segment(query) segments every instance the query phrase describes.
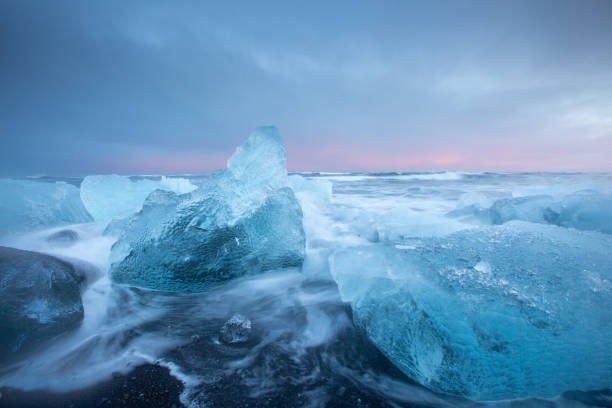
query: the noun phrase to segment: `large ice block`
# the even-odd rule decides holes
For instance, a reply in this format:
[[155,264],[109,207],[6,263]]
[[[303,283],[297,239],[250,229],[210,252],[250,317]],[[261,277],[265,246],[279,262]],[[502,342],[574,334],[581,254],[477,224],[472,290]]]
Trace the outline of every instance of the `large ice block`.
[[229,160],[227,169],[211,174],[198,189],[188,194],[178,195],[171,192],[157,190],[150,195],[139,212],[127,220],[118,241],[113,247],[111,257],[111,277],[115,282],[166,291],[197,291],[231,278],[277,268],[302,265],[305,243],[301,207],[287,181],[285,152],[276,129],[272,127],[258,128]]
[[330,269],[344,300],[352,304],[355,321],[396,365],[415,380],[437,391],[488,400],[536,396],[550,397],[571,389],[596,389],[608,387],[612,376],[612,360],[608,357],[612,344],[612,259],[609,254],[612,243],[611,235],[517,221],[513,221],[499,226],[489,226],[460,231],[445,237],[420,239],[409,245],[372,245],[338,251],[330,257]]
[[84,178],[80,187],[81,200],[91,215],[98,221],[132,214],[140,209],[143,203],[150,193],[157,189],[171,191],[181,194],[193,191],[196,187],[185,178],[171,178],[163,176],[159,179],[143,178],[138,178],[116,175],[91,175]]
[[0,179],[0,236],[10,233],[31,231],[66,224],[90,222],[92,218],[83,205],[79,195],[79,189],[73,185],[62,182],[51,182],[30,180]]
[[593,190],[581,190],[556,199],[548,195],[535,195],[498,199],[488,207],[481,202],[465,203],[460,202],[458,208],[447,214],[452,217],[484,224],[501,224],[513,220],[520,220],[539,223],[556,225],[584,230],[588,230],[612,233],[612,195]]

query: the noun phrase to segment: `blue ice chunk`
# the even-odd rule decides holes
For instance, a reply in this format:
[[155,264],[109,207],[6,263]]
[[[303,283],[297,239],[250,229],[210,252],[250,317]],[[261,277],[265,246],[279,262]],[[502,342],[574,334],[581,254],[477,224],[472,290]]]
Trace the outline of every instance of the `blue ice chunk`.
[[279,188],[287,186],[286,153],[278,131],[275,126],[264,126],[256,129],[242,145],[238,146],[235,152],[227,161],[227,172],[231,179],[242,182],[247,189],[251,195],[255,189]]
[[140,212],[127,219],[120,236],[111,253],[111,277],[117,283],[168,291],[198,291],[232,278],[272,269],[301,265],[304,257],[305,239],[302,223],[302,209],[287,181],[285,152],[276,129],[271,126],[257,129],[229,160],[227,169],[213,173],[192,193],[180,195],[167,191],[155,190],[146,200]]
[[105,220],[115,217],[127,216],[139,210],[150,193],[157,189],[171,191],[181,194],[193,191],[196,187],[189,180],[182,178],[172,178],[163,176],[157,179],[131,177],[115,175],[91,175],[84,178],[80,187],[81,201],[96,221]]
[[539,223],[545,223],[556,224],[558,221],[558,214],[548,208],[556,202],[551,196],[545,195],[535,195],[522,197],[498,199],[488,207],[483,207],[480,202],[467,205],[450,212],[448,215],[452,217],[472,217],[476,220],[484,224],[498,225],[513,220],[520,220]]
[[558,225],[584,230],[601,231],[612,235],[612,195],[608,194],[603,194],[593,190],[583,190],[567,196],[560,202],[551,207],[551,211],[558,213]]
[[29,231],[67,224],[91,222],[92,218],[83,205],[79,195],[79,189],[73,185],[62,182],[48,182],[28,180],[0,179],[0,236],[9,233]]
[[448,213],[448,217],[459,218],[468,221],[473,221],[483,224],[498,225],[513,220],[519,220],[537,223],[549,224],[579,229],[612,233],[612,195],[592,190],[584,190],[556,199],[547,195],[536,195],[520,197],[499,199],[489,206],[483,206],[481,202],[459,205],[458,208]]
[[248,339],[251,331],[251,321],[246,317],[240,314],[235,314],[227,321],[226,321],[220,330],[220,334],[219,339],[223,342],[227,344],[243,343],[249,340]]
[[598,389],[608,387],[612,376],[612,360],[608,357],[612,344],[612,258],[609,253],[612,243],[610,235],[525,222],[513,221],[499,226],[486,226],[457,232],[446,237],[422,239],[413,246],[372,245],[338,251],[330,257],[330,269],[344,300],[352,304],[355,322],[398,367],[414,379],[433,390],[484,400],[539,396],[550,397],[571,389]]

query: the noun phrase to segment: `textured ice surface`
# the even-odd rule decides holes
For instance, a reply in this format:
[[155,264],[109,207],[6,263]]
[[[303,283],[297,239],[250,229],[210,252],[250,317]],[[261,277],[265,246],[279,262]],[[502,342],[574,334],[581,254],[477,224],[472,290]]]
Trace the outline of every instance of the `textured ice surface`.
[[612,360],[609,356],[612,343],[612,259],[609,254],[612,238],[606,234],[515,221],[499,226],[482,227],[457,232],[446,237],[422,239],[410,245],[372,245],[339,251],[330,257],[330,269],[344,300],[350,302],[354,310],[354,320],[396,365],[414,379],[435,390],[480,399],[501,399],[528,396],[553,396],[570,389],[595,389],[608,387],[612,378]]
[[584,230],[591,230],[612,233],[612,195],[592,190],[584,190],[556,199],[548,195],[533,195],[521,197],[498,199],[489,206],[484,198],[474,194],[470,196],[468,200],[461,200],[457,209],[447,215],[488,224],[500,224],[512,220],[519,220],[556,225]]
[[81,184],[80,191],[81,200],[95,220],[103,220],[119,216],[125,216],[138,211],[149,194],[156,189],[171,191],[181,194],[193,191],[196,187],[186,179],[178,178],[170,178],[163,176],[159,179],[137,178],[115,175],[91,175],[84,178]]
[[182,195],[160,190],[154,191],[146,200],[141,211],[128,219],[118,241],[113,247],[111,257],[111,276],[115,282],[162,290],[177,291],[197,291],[219,282],[247,274],[278,268],[301,265],[304,257],[305,238],[302,223],[302,210],[287,182],[285,150],[275,127],[264,127],[256,130],[228,161],[227,169],[213,173],[193,192]]
[[12,232],[23,232],[65,224],[89,222],[93,220],[84,207],[79,196],[79,190],[73,185],[62,182],[49,182],[26,180],[0,179],[0,236]]
[[296,194],[297,195],[301,194],[308,195],[316,205],[323,206],[329,204],[332,194],[332,183],[324,179],[308,179],[299,175],[295,175],[288,176],[289,184]]
[[70,264],[47,255],[0,246],[0,356],[13,356],[22,350],[73,327],[83,318],[83,306],[81,300],[79,286],[86,278]]

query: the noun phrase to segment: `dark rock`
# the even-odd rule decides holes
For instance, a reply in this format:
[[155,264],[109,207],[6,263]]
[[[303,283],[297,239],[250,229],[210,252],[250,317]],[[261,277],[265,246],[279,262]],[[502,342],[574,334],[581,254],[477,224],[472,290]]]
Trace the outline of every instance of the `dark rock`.
[[85,276],[71,264],[48,255],[4,247],[0,247],[0,356],[7,359],[15,356],[20,352],[74,327],[82,320],[84,312],[80,294],[80,285],[85,282]]
[[79,240],[79,236],[77,232],[69,229],[64,229],[51,234],[46,239],[47,242],[57,246],[71,246]]
[[235,314],[222,326],[220,333],[220,340],[227,344],[247,342],[251,329],[251,320],[240,314]]

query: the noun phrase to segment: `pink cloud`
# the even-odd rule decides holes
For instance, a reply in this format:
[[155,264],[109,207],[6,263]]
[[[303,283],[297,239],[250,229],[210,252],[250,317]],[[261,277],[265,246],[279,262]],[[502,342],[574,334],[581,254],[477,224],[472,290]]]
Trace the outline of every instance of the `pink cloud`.
[[538,171],[542,170],[561,171],[599,171],[612,170],[612,141],[599,139],[595,140],[586,139],[578,142],[568,143],[559,140],[558,144],[533,142],[526,146],[508,139],[504,142],[493,142],[474,145],[439,147],[430,146],[406,147],[401,145],[391,146],[387,144],[381,146],[334,143],[329,143],[323,146],[315,146],[291,144],[287,145],[288,157],[288,169],[296,171],[318,170],[347,171],[420,171],[453,170],[478,171],[482,170],[497,171]]
[[[387,143],[378,145],[370,142],[350,143],[338,141],[321,144],[287,143],[288,171],[436,171],[440,170],[489,171],[537,171],[541,170],[598,171],[612,170],[612,141],[607,139],[585,139],[578,142],[555,143],[533,142],[527,146],[509,138],[502,141],[457,146],[457,142],[443,146],[428,146],[422,139],[420,146],[411,146],[408,141],[393,145]],[[203,173],[225,168],[227,159],[232,153],[233,149],[227,151],[205,152],[157,152],[133,156],[123,155],[112,160],[107,167],[118,173],[129,174],[160,174]]]

